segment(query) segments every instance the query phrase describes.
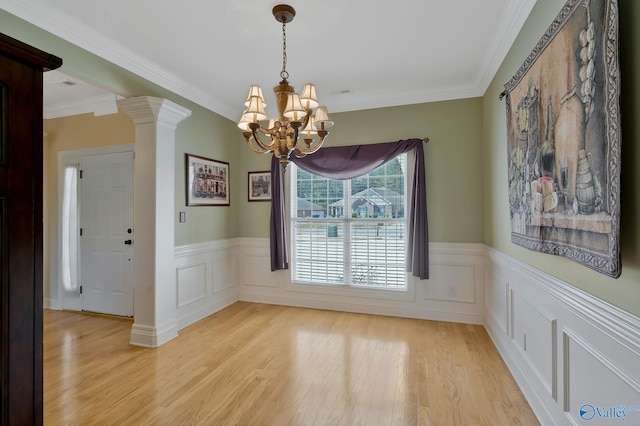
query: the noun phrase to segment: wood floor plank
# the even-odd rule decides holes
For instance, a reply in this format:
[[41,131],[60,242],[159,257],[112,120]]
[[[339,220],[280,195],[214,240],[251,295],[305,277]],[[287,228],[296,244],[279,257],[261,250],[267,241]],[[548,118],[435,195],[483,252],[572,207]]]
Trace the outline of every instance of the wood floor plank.
[[44,311],[44,412],[46,425],[111,425],[115,424],[184,425],[483,425],[539,424],[483,327],[479,326],[239,302],[181,331],[177,338],[154,350],[129,346],[131,320],[61,311]]

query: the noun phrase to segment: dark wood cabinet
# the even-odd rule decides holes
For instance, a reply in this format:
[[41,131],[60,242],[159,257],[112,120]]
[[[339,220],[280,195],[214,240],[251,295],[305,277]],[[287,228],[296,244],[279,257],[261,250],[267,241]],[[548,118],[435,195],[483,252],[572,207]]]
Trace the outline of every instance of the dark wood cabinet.
[[42,198],[43,180],[42,151],[43,131],[42,108],[43,72],[61,66],[62,60],[4,35],[0,33],[0,284],[0,424],[17,425],[43,424],[42,323],[43,296],[42,279]]

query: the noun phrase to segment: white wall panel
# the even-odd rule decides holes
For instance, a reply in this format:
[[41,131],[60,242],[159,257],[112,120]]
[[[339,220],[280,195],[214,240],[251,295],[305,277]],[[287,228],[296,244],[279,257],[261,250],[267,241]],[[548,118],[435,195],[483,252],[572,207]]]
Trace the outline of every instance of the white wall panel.
[[518,294],[513,292],[511,310],[513,317],[512,343],[518,348],[532,370],[553,399],[557,400],[557,353],[556,348],[557,326],[557,320]]
[[228,256],[224,256],[213,259],[213,292],[216,293],[229,289],[235,286],[236,282],[236,262],[235,257]]
[[174,252],[177,278],[176,283],[177,298],[176,317],[179,329],[184,328],[230,305],[238,300],[236,274],[236,252],[233,246],[233,241],[227,240],[177,247]]
[[207,293],[206,288],[206,264],[202,263],[183,267],[177,267],[177,307],[180,308],[188,305],[202,299],[206,298]]
[[248,286],[266,287],[277,288],[279,285],[278,275],[270,273],[270,258],[263,255],[249,255],[243,256],[244,265],[240,268],[243,272],[243,280],[242,284]]
[[433,262],[430,266],[430,273],[429,284],[425,286],[425,299],[455,302],[471,303],[475,303],[475,292],[477,285],[475,278],[476,274],[474,264],[464,263],[447,262],[437,263]]
[[501,331],[505,334],[509,333],[507,326],[510,320],[510,315],[508,309],[508,296],[510,293],[508,282],[502,280],[491,271],[488,269],[485,290],[485,294],[486,306],[491,307],[491,310],[487,309],[486,311],[486,315],[493,315],[493,321],[500,327]]

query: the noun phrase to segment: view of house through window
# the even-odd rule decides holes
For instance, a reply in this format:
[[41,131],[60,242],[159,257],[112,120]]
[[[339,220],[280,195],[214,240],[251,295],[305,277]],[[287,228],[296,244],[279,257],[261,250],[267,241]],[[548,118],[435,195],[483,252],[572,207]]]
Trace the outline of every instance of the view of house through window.
[[356,286],[392,289],[405,289],[407,280],[405,269],[406,191],[406,155],[403,154],[363,176],[349,180],[332,180],[312,174],[295,167],[290,167],[291,177],[291,209],[293,260],[292,265],[293,281],[303,283]]

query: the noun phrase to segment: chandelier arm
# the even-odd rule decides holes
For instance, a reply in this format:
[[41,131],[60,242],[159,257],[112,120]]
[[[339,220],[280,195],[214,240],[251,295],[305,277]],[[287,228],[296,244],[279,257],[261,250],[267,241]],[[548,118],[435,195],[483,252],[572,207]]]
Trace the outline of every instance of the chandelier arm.
[[252,131],[251,132],[254,140],[260,148],[261,148],[267,152],[273,151],[273,143],[272,143],[268,145],[263,142],[260,138],[258,134],[257,129],[251,129]]
[[252,151],[259,154],[265,154],[271,152],[271,150],[267,150],[256,147],[251,141],[251,138],[247,138],[246,140],[247,144]]
[[259,129],[260,132],[266,135],[273,135],[273,132],[276,127],[270,129],[260,126]]
[[307,154],[312,154],[318,151],[322,145],[326,136],[327,135],[322,135],[319,140],[316,140],[316,142],[308,147],[306,147],[299,143],[296,143],[295,149],[300,152],[306,155]]
[[297,158],[302,158],[306,156],[307,154],[302,152],[297,149],[299,148],[295,148],[292,152],[293,155]]
[[301,129],[305,129],[307,126],[310,119],[311,119],[312,113],[311,109],[307,108],[305,109],[306,113],[306,114],[301,126],[300,127]]
[[294,131],[292,141],[292,145],[290,148],[290,149],[295,147],[298,145],[299,133],[299,129],[302,127],[294,127]]

